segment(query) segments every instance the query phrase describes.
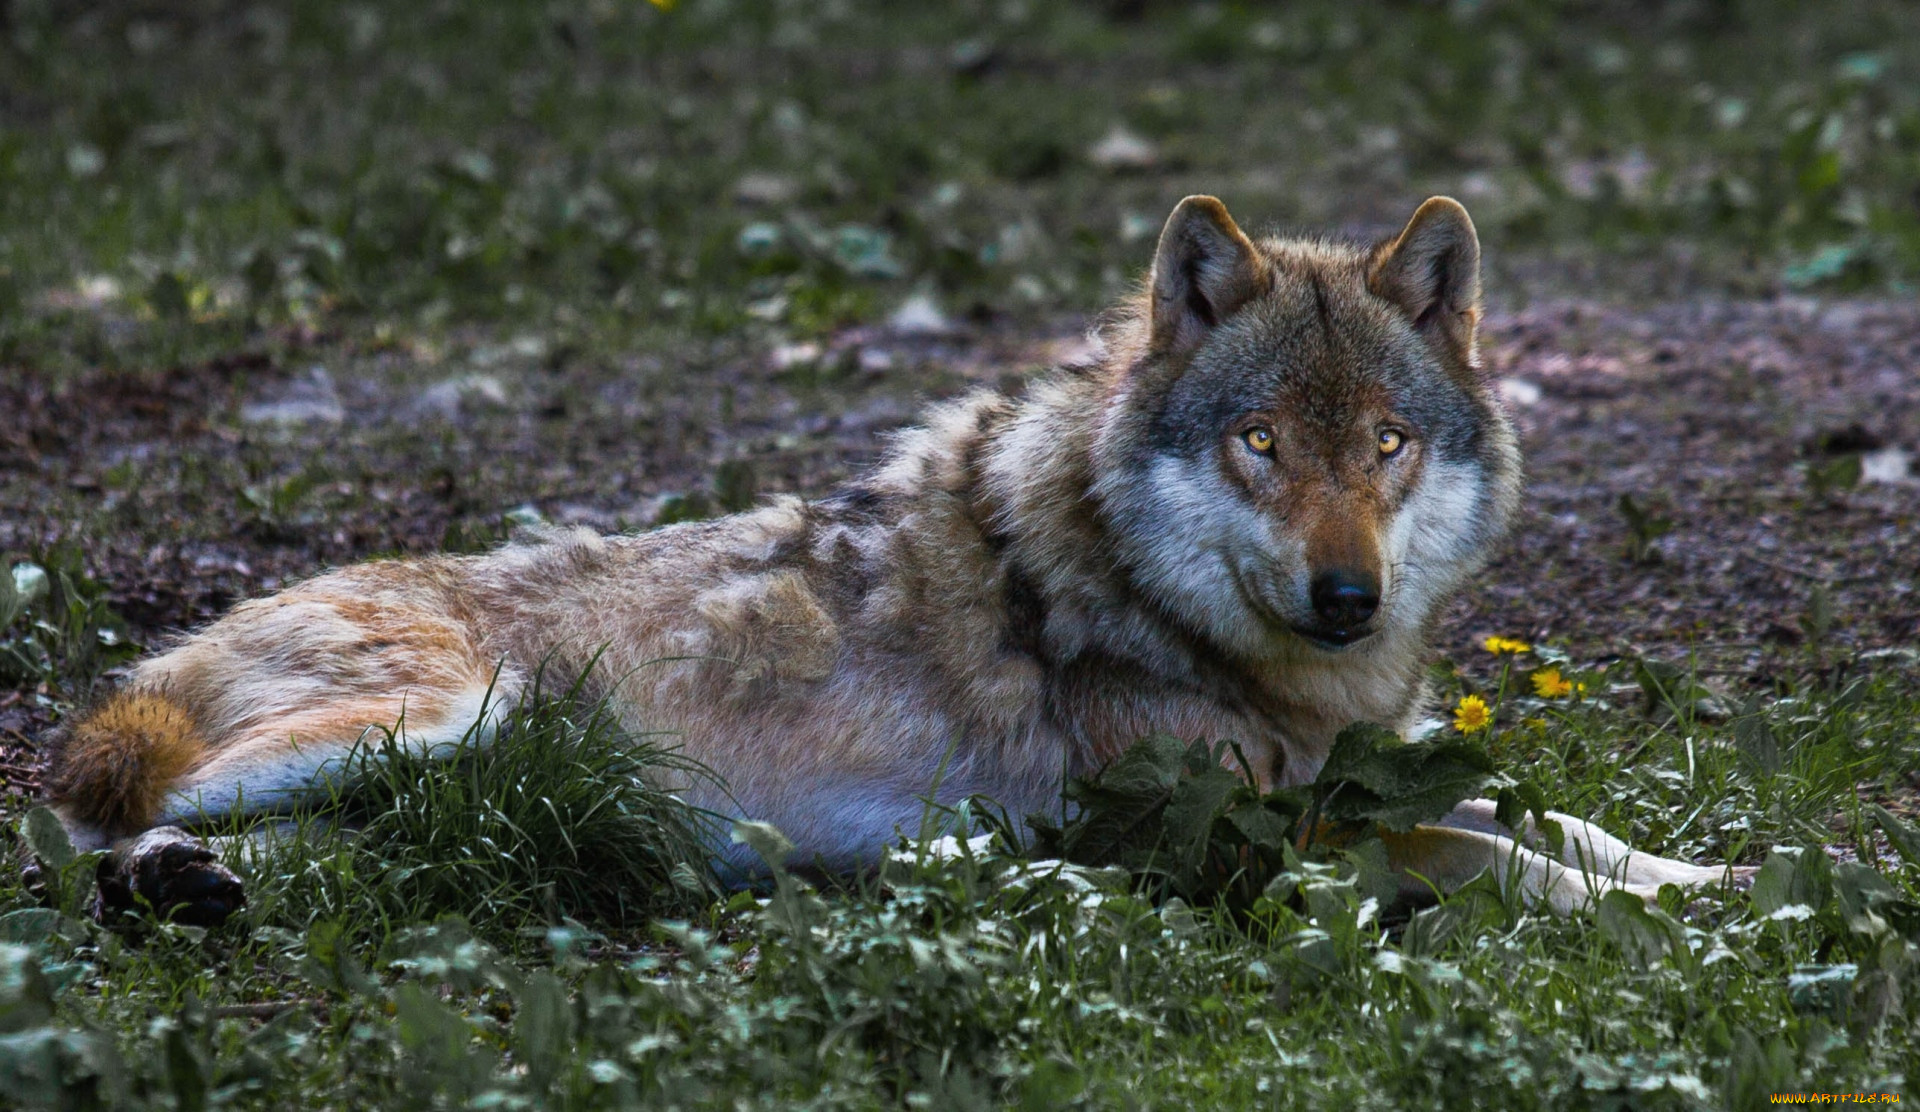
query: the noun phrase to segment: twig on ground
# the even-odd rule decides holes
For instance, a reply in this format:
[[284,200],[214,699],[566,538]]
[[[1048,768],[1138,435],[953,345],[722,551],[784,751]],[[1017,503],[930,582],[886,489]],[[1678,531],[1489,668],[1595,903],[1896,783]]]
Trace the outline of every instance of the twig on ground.
[[262,1018],[271,1017],[285,1011],[301,1007],[317,1007],[326,1005],[326,1000],[319,998],[299,998],[288,1000],[279,1000],[242,1004],[220,1005],[210,1010],[213,1018]]
[[1754,562],[1786,574],[1826,584],[1839,584],[1869,581],[1877,576],[1871,574],[1837,575],[1811,571],[1790,566],[1767,558],[1751,552],[1742,552],[1744,557]]

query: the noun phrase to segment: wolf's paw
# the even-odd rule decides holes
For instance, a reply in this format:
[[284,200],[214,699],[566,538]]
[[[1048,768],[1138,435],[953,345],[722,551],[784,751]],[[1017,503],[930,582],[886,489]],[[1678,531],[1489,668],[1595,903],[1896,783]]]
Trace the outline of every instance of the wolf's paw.
[[1711,879],[1701,878],[1689,882],[1670,880],[1660,884],[1629,885],[1623,886],[1644,898],[1650,906],[1657,905],[1660,891],[1669,885],[1681,887],[1685,893],[1684,908],[1689,915],[1703,915],[1719,904],[1726,892],[1744,892],[1750,889],[1758,870],[1758,866],[1723,866],[1718,867],[1701,867],[1704,872],[1711,872]]
[[220,862],[206,844],[174,826],[150,830],[118,848],[101,863],[100,888],[102,918],[145,905],[161,918],[194,926],[217,926],[247,902],[241,880]]

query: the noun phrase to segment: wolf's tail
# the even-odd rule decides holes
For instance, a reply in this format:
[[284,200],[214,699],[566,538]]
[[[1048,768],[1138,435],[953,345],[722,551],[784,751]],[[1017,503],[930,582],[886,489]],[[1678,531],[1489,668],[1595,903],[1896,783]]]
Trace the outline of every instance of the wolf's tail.
[[98,826],[112,835],[130,834],[151,827],[169,787],[200,760],[210,747],[188,707],[163,692],[122,690],[69,725],[54,744],[43,779],[45,794],[75,819]]

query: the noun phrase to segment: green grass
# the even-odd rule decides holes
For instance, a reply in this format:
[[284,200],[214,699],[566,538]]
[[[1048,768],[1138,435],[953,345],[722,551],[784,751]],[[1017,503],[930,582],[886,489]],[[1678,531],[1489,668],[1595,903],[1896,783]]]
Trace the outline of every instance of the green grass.
[[454,915],[482,925],[491,939],[510,945],[518,934],[577,919],[631,932],[656,917],[701,911],[718,891],[704,863],[716,820],[682,802],[676,793],[712,775],[675,754],[670,737],[634,736],[618,727],[605,705],[585,698],[579,686],[555,694],[533,685],[505,727],[505,743],[478,745],[474,733],[429,755],[408,749],[391,733],[377,733],[362,744],[334,782],[334,795],[286,823],[237,825],[231,863],[245,875],[256,922],[302,932],[325,920],[356,937],[382,936],[407,923]]

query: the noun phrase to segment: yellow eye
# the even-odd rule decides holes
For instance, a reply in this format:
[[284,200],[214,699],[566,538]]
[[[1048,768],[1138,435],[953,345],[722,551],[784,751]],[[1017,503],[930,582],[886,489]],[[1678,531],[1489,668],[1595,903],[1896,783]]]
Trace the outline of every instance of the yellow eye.
[[1380,454],[1384,457],[1389,457],[1398,453],[1404,445],[1404,437],[1400,432],[1393,430],[1384,430],[1379,434],[1378,447]]
[[1248,447],[1261,454],[1270,454],[1274,447],[1274,437],[1271,431],[1265,428],[1254,428],[1243,434],[1243,438]]

